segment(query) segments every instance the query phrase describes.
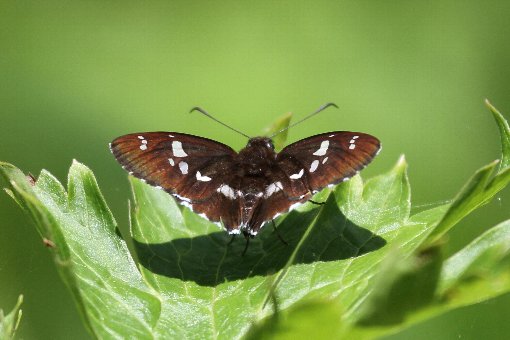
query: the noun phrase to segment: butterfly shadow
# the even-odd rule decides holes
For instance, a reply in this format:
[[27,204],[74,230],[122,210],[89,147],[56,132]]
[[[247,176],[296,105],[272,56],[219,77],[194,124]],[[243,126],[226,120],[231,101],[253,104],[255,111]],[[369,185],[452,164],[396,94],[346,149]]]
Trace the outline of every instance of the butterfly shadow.
[[381,248],[387,243],[384,239],[368,230],[357,225],[348,219],[340,210],[331,195],[326,205],[305,212],[294,211],[289,213],[278,226],[278,232],[287,243],[286,245],[279,239],[270,224],[266,225],[258,236],[250,241],[248,251],[242,256],[246,241],[240,236],[229,245],[230,237],[226,232],[217,232],[197,237],[176,239],[164,243],[148,244],[133,240],[140,264],[155,274],[187,281],[192,281],[203,286],[215,286],[224,282],[244,279],[249,277],[270,275],[284,268],[292,254],[296,252],[293,264],[305,264],[322,261],[335,261],[354,258]]

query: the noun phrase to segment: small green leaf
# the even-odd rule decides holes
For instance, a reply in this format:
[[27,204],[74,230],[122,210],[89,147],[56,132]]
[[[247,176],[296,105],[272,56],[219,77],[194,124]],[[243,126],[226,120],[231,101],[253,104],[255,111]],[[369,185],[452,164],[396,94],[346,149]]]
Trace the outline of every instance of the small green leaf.
[[20,295],[16,304],[12,311],[8,314],[6,316],[1,308],[0,311],[0,339],[4,339],[6,340],[10,339],[14,339],[16,330],[18,329],[19,325],[22,315],[22,311],[20,308],[23,301],[23,297],[24,296]]
[[439,293],[451,302],[457,305],[470,304],[475,302],[482,301],[510,290],[510,219],[488,230],[463,249],[448,259],[445,263],[442,270],[439,289]]
[[501,139],[502,151],[502,157],[500,165],[500,170],[506,169],[506,168],[510,167],[510,127],[508,123],[500,112],[486,99],[485,103],[492,113],[495,119],[499,129]]
[[265,129],[266,135],[270,136],[280,131],[283,132],[279,133],[272,138],[275,149],[277,151],[281,150],[285,145],[287,139],[288,133],[287,129],[290,123],[292,116],[290,112],[283,115],[270,126]]
[[436,225],[429,235],[427,243],[429,244],[437,241],[462,219],[480,206],[487,203],[510,182],[510,129],[508,123],[500,113],[486,100],[499,128],[502,147],[502,156],[499,169],[496,175],[492,177],[498,161],[492,162],[478,170],[463,188],[451,204],[448,210],[440,221]]

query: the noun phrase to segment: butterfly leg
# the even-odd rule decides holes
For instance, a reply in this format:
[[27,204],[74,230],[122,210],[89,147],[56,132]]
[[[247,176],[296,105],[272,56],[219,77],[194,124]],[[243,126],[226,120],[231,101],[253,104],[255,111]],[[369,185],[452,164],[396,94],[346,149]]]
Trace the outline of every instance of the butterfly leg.
[[250,237],[246,237],[246,244],[241,256],[244,256],[246,253],[249,245],[250,239]]
[[231,245],[235,239],[236,235],[237,234],[233,234],[230,241],[227,243],[227,247]]
[[272,226],[273,224],[274,231],[279,239],[280,239],[280,241],[286,245],[288,245],[288,242],[284,240],[280,234],[279,233],[275,223],[274,220],[270,220],[272,221]]
[[327,202],[317,202],[312,200],[308,200],[308,202],[309,202],[316,205],[323,205]]

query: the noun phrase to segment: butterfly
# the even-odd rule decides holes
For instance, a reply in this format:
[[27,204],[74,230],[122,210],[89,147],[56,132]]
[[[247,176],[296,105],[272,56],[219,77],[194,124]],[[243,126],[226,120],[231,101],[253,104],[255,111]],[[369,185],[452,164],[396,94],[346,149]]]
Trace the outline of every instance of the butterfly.
[[[227,145],[207,138],[176,132],[149,132],[133,133],[117,137],[110,145],[111,151],[118,162],[132,175],[174,196],[177,201],[203,217],[223,227],[230,234],[243,234],[247,239],[256,235],[264,224],[304,203],[323,188],[348,180],[371,162],[380,149],[380,141],[375,137],[361,132],[333,131],[312,136],[293,143],[276,152],[271,137],[250,137],[245,148],[237,152]],[[332,104],[327,104],[315,113]],[[205,111],[195,108],[208,116]]]

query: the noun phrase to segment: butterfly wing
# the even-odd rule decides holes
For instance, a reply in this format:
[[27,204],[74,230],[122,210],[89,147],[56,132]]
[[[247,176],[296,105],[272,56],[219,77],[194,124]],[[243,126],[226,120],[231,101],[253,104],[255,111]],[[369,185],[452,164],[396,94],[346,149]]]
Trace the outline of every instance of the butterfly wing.
[[[222,185],[229,181],[229,175],[234,173],[234,159],[238,154],[227,145],[205,138],[186,134],[170,132],[145,132],[125,135],[117,138],[112,142],[110,148],[117,161],[132,175],[175,196],[181,204],[185,205],[214,222],[221,222],[230,231],[240,225],[240,211],[239,200],[230,199],[225,193],[230,194]],[[236,191],[231,187],[234,196]]]
[[263,198],[256,207],[248,227],[250,234],[255,235],[263,224],[279,215],[288,211],[311,198],[312,194],[327,186],[341,182],[353,176],[367,165],[375,156],[381,147],[378,139],[370,135],[356,132],[345,132],[341,131],[326,133],[303,139],[286,147],[277,155],[276,162],[277,166],[272,168],[271,182],[265,189]]
[[291,188],[296,188],[295,193],[301,192],[304,186],[307,191],[314,193],[329,185],[333,185],[346,180],[353,176],[369,164],[379,151],[381,146],[377,138],[368,134],[358,132],[338,131],[312,136],[296,142],[286,147],[278,154],[277,161],[280,167],[291,178]]

